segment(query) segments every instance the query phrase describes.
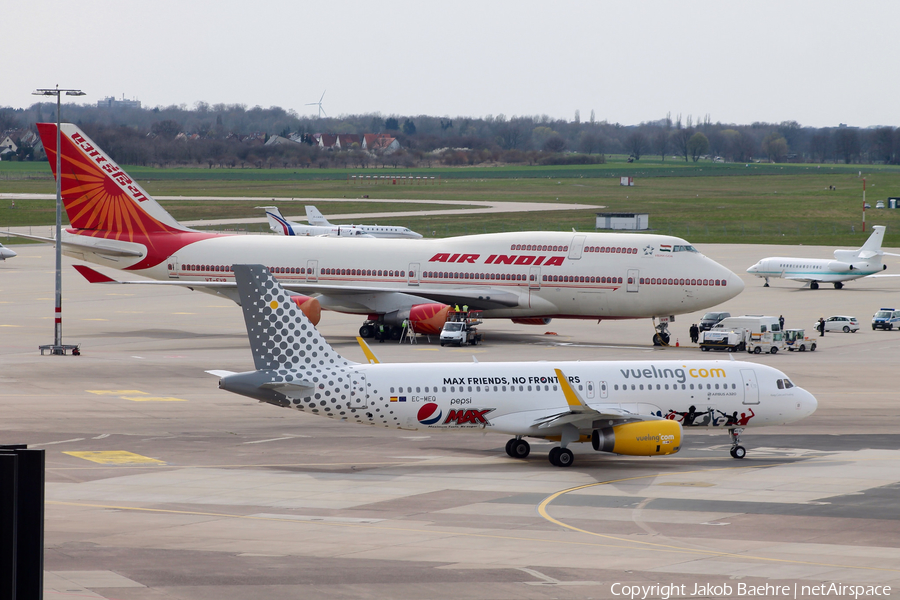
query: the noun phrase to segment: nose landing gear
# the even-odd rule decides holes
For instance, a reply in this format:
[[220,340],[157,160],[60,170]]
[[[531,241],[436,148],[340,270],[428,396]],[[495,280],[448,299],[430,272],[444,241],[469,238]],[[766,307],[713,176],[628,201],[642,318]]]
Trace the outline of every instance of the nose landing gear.
[[662,321],[658,324],[655,323],[655,317],[653,320],[655,329],[657,330],[652,339],[654,346],[669,346],[670,336],[668,332],[668,321]]

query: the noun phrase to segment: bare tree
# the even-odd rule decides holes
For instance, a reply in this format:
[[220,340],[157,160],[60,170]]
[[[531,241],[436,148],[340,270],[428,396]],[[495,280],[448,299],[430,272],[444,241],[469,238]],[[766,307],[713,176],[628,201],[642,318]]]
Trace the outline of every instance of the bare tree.
[[838,129],[834,135],[835,150],[837,155],[841,157],[847,165],[859,156],[860,149],[860,144],[858,132],[855,128],[850,128],[844,127]]
[[688,143],[693,133],[692,129],[684,128],[676,128],[671,135],[671,143],[675,150],[679,155],[684,157],[685,162],[688,162],[689,152]]
[[647,151],[649,144],[647,136],[642,130],[638,129],[631,132],[626,139],[626,147],[635,160],[640,160],[640,157]]
[[660,156],[661,160],[664,160],[669,147],[670,138],[669,137],[669,132],[664,129],[658,130],[654,136],[653,142],[654,152]]

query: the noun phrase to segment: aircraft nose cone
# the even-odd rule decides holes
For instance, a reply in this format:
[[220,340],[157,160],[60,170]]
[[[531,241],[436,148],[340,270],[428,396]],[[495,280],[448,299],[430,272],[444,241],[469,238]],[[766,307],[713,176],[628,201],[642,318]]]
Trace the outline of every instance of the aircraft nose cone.
[[753,274],[757,273],[758,269],[759,263],[756,263],[756,264],[750,267],[745,271],[748,273]]
[[800,400],[800,411],[803,417],[812,415],[817,410],[817,400],[810,392],[803,390],[804,394]]

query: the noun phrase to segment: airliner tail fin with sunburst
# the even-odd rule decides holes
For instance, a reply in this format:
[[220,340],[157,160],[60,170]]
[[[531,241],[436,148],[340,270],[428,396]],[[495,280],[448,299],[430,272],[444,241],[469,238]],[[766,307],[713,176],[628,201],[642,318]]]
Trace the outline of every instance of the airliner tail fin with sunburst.
[[[78,255],[88,253],[117,262],[118,268],[140,269],[156,263],[187,243],[208,237],[208,233],[195,231],[180,224],[110,157],[93,142],[75,124],[63,123],[60,129],[61,160],[60,173],[56,173],[57,137],[56,124],[40,122],[37,126],[54,175],[60,177],[62,202],[70,223],[61,240],[67,253],[78,258],[87,258]],[[130,265],[122,265],[123,259],[130,258],[136,262]]]

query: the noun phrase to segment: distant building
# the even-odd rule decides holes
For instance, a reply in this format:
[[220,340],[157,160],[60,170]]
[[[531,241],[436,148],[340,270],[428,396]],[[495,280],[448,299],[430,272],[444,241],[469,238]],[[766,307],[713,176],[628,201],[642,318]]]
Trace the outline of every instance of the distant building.
[[6,135],[0,142],[0,154],[4,154],[10,152],[14,153],[17,152],[18,148],[17,144],[13,140],[10,135]]
[[649,213],[596,213],[596,229],[627,230],[645,230],[649,229]]
[[102,100],[97,101],[97,108],[110,108],[114,109],[125,108],[132,108],[141,109],[141,102],[138,100],[126,100],[123,94],[122,99],[117,99],[113,97],[107,97]]
[[400,149],[400,145],[396,138],[392,137],[387,134],[366,134],[363,136],[362,149],[370,151],[380,151],[386,155]]

